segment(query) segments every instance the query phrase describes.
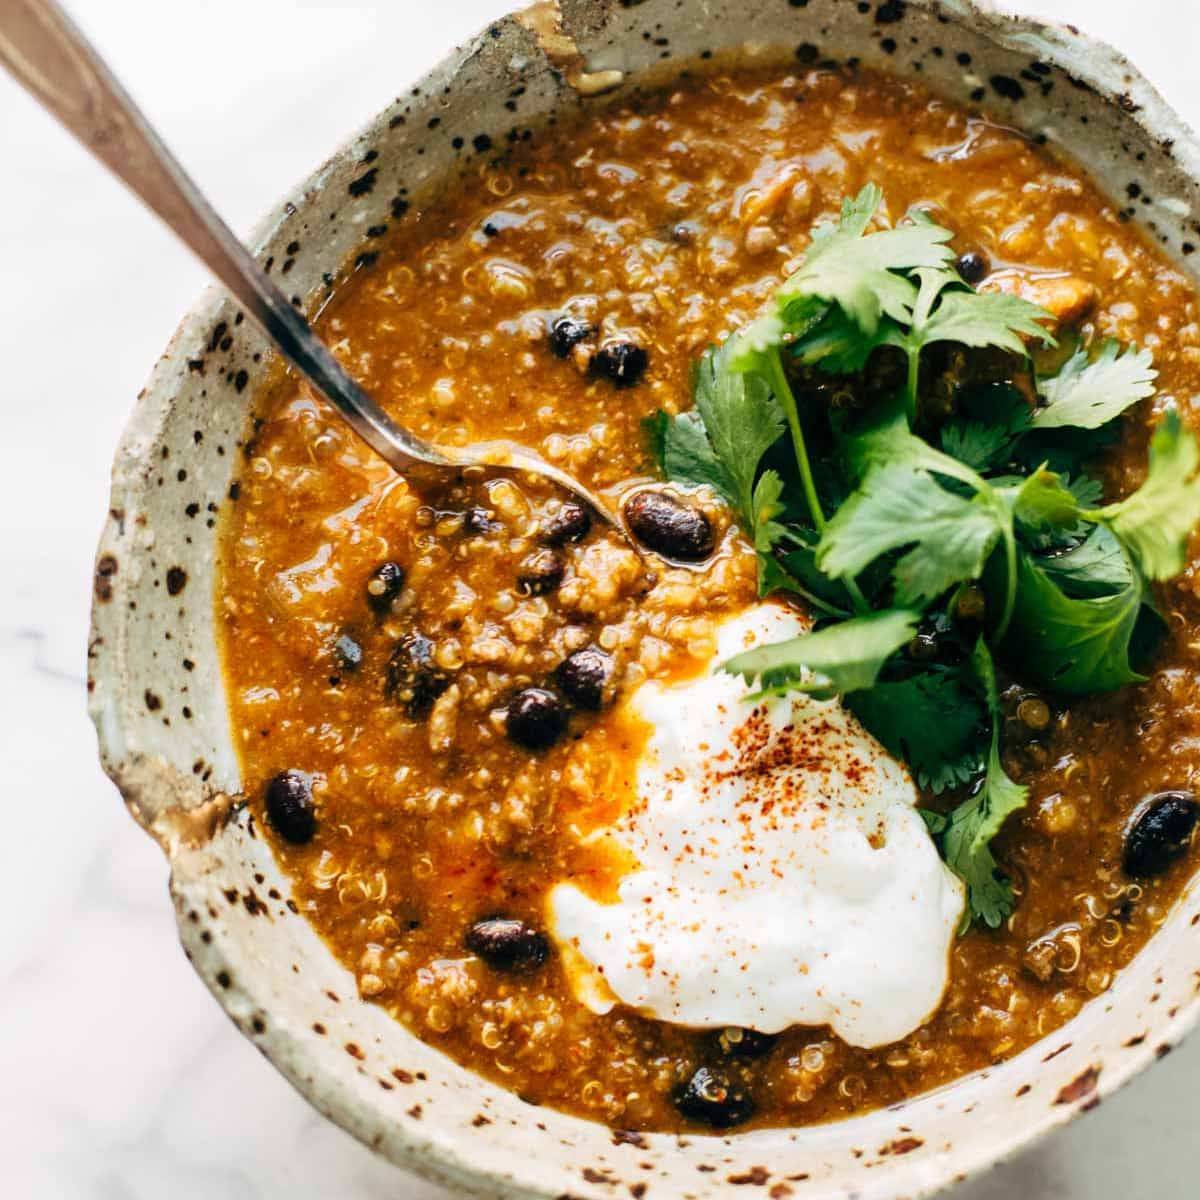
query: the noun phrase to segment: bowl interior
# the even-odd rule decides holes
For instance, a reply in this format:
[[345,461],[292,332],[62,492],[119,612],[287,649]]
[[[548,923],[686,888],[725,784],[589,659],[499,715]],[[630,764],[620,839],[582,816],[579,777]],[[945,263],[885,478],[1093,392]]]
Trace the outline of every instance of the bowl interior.
[[[288,885],[237,797],[241,786],[214,633],[215,547],[220,517],[237,499],[254,402],[274,378],[267,347],[233,305],[214,290],[186,317],[141,398],[115,462],[112,504],[97,559],[89,688],[104,761],[135,815],[171,856],[173,894],[186,953],[235,1022],[319,1109],[388,1157],[453,1185],[496,1195],[705,1197],[723,1194],[730,1183],[762,1185],[773,1197],[894,1197],[924,1194],[989,1163],[1092,1104],[1177,1040],[1196,1018],[1200,955],[1191,927],[1200,920],[1196,888],[1111,991],[1087,1007],[1067,1028],[1012,1061],[896,1108],[830,1127],[758,1132],[732,1138],[621,1134],[523,1102],[448,1061],[357,995],[355,983],[290,906]],[[1192,136],[1128,62],[1072,32],[987,14],[966,1],[847,4],[836,0],[566,0],[493,25],[407,92],[269,214],[253,240],[260,259],[286,276],[296,303],[314,312],[345,275],[370,261],[369,229],[404,222],[407,212],[554,114],[565,120],[659,82],[702,58],[811,63],[850,60],[909,77],[1066,149],[1183,264],[1200,236],[1195,218],[1200,161]]]

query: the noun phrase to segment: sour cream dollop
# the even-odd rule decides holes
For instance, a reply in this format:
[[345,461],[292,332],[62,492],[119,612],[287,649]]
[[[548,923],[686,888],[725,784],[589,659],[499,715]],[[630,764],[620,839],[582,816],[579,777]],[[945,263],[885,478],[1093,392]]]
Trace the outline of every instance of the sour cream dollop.
[[847,1042],[864,1048],[884,1045],[908,1035],[936,1012],[948,984],[950,951],[964,903],[962,884],[943,864],[916,809],[917,793],[909,775],[838,701],[818,702],[799,694],[753,701],[744,682],[719,670],[723,661],[752,646],[802,635],[808,628],[802,617],[780,605],[760,604],[720,627],[716,659],[704,674],[677,684],[645,683],[628,699],[622,719],[644,722],[647,734],[635,767],[633,797],[613,823],[586,836],[615,844],[630,864],[611,897],[594,898],[567,881],[551,890],[547,916],[578,998],[599,1014],[621,1002],[652,1018],[695,1028],[740,1026],[771,1034],[793,1025],[828,1026]]

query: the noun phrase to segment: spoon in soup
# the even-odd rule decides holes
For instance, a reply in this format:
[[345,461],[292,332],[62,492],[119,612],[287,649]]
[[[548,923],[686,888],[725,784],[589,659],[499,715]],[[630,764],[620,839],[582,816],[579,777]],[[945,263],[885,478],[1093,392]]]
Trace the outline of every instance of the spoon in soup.
[[452,448],[431,444],[394,421],[348,373],[210,205],[143,116],[108,67],[54,0],[5,0],[0,5],[0,63],[99,160],[146,204],[216,276],[269,338],[288,362],[323,395],[352,429],[397,472],[407,475],[430,475],[480,466],[522,471],[545,477],[579,498],[641,553],[612,509],[592,491],[527,448],[504,440]]

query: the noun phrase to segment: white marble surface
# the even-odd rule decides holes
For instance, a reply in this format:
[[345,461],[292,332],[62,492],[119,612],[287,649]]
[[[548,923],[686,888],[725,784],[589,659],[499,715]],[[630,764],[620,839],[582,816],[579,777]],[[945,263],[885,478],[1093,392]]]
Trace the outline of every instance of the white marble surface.
[[[191,972],[176,944],[161,855],[133,825],[95,763],[93,735],[84,712],[83,661],[93,545],[105,507],[110,455],[131,403],[179,316],[206,282],[199,268],[12,85],[0,78],[0,348],[4,365],[0,451],[0,539],[6,563],[0,593],[0,759],[5,765],[0,846],[0,1192],[17,1200],[227,1200],[393,1197],[446,1200],[446,1194],[386,1166],[316,1115],[229,1024]],[[72,7],[235,227],[244,228],[346,133],[377,110],[450,44],[508,6],[505,0],[378,0],[376,4],[309,0],[109,0],[102,4],[74,0]],[[1200,1150],[1194,1134],[1200,1052],[1199,1038],[1097,1112],[1019,1160],[955,1193],[962,1200],[1142,1200],[1183,1200],[1200,1194]],[[1028,6],[1097,31],[1125,49],[1192,120],[1200,125],[1200,6],[1185,0],[1028,0]]]

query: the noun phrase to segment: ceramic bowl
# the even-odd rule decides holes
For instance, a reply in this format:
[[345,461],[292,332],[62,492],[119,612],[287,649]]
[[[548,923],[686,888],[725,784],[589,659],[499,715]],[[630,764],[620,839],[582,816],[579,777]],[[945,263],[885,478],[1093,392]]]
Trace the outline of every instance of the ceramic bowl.
[[[1177,1042],[1200,1016],[1200,894],[1193,888],[1157,936],[1111,988],[1062,1030],[1011,1061],[886,1111],[823,1127],[718,1137],[623,1134],[523,1102],[449,1061],[357,995],[355,984],[289,902],[289,887],[238,795],[241,785],[214,633],[214,549],[221,519],[237,501],[249,415],[270,370],[264,342],[220,292],[211,291],[184,319],[141,396],[116,458],[111,505],[97,557],[89,690],[104,764],[137,821],[160,843],[171,862],[171,890],[185,953],[231,1019],[317,1108],[388,1159],[454,1186],[493,1196],[697,1200],[745,1183],[777,1200],[843,1197],[876,1200],[925,1195],[978,1171],[1094,1105]],[[375,240],[457,176],[474,171],[528,129],[635,92],[702,56],[733,52],[750,61],[856,61],[912,78],[1067,150],[1184,266],[1199,239],[1200,158],[1194,137],[1128,61],[1072,30],[1003,16],[966,2],[806,0],[565,0],[497,22],[430,72],[297,188],[259,226],[252,247],[303,308],[313,311],[342,276],[371,262]]]

